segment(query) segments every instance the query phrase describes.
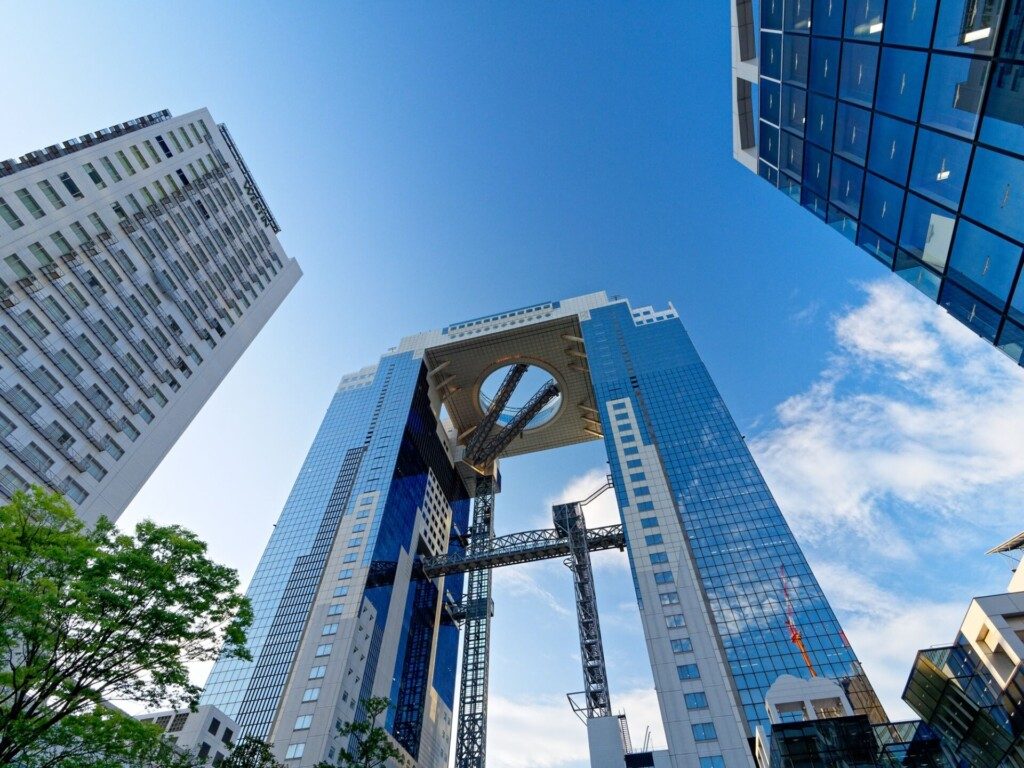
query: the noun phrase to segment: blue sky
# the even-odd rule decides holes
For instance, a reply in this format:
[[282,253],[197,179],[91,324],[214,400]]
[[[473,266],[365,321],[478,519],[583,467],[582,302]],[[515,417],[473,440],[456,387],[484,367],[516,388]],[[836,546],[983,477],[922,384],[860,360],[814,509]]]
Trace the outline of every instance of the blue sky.
[[[340,375],[371,362],[404,335],[506,308],[603,289],[641,304],[674,302],[893,714],[906,716],[897,699],[915,646],[949,641],[971,594],[1000,591],[1009,572],[983,550],[1016,531],[1013,514],[1024,500],[1024,378],[1006,360],[731,159],[728,4],[552,4],[176,3],[169,5],[7,3],[2,100],[0,157],[8,157],[164,107],[178,114],[203,105],[228,125],[283,228],[282,243],[304,268],[304,278],[121,519],[185,523],[210,541],[213,554],[249,577]],[[497,577],[491,740],[494,766],[584,766],[585,740],[563,697],[580,686],[569,574],[561,564],[547,562]],[[544,524],[552,498],[581,493],[604,471],[598,445],[507,461],[497,526],[504,532]],[[614,705],[629,709],[636,742],[655,717],[622,556],[601,555],[598,578]],[[529,733],[545,748],[535,755],[521,749]]]

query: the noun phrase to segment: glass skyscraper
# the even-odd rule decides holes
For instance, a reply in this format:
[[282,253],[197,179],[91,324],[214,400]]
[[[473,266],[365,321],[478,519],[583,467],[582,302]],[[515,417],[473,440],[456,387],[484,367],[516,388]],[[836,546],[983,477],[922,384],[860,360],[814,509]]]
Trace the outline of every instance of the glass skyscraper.
[[600,293],[508,311],[409,337],[372,367],[343,378],[249,588],[257,619],[250,638],[254,661],[219,660],[210,677],[202,703],[218,705],[247,732],[267,738],[289,766],[311,765],[337,757],[336,723],[359,715],[359,701],[370,695],[387,696],[393,704],[385,726],[417,766],[447,766],[452,735],[459,630],[456,622],[464,575],[426,579],[417,561],[462,544],[474,485],[462,459],[465,438],[484,416],[483,382],[512,362],[521,361],[545,371],[558,386],[559,399],[501,454],[506,457],[601,438],[607,451],[672,765],[712,768],[753,765],[749,740],[758,724],[767,724],[764,693],[781,674],[831,677],[843,686],[856,710],[879,722],[885,717],[838,622],[674,309],[636,308]]
[[741,162],[944,307],[948,312],[1018,362],[1024,364],[1024,286],[1019,278],[1024,244],[1024,5],[1013,0],[733,0],[734,155]]

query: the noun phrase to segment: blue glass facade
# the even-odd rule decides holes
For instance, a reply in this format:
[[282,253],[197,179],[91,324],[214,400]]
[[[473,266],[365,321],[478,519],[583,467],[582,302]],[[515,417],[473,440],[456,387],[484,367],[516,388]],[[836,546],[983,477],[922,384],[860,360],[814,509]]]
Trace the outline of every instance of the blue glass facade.
[[1024,282],[1020,278],[1024,231],[1024,5],[1012,0],[762,0],[760,14],[757,152],[760,175],[948,310],[956,318],[1024,365]]
[[[621,303],[592,311],[590,320],[582,324],[597,403],[628,403],[639,417],[637,435],[623,436],[607,410],[602,410],[602,425],[620,510],[648,493],[643,469],[638,446],[653,446],[670,488],[672,507],[682,524],[687,546],[699,576],[699,583],[751,736],[757,724],[768,725],[764,694],[781,673],[809,677],[808,667],[789,635],[783,592],[783,578],[788,585],[795,620],[817,674],[844,682],[856,705],[859,699],[865,712],[881,715],[876,698],[862,675],[854,653],[706,369],[678,318],[637,324],[627,304]],[[695,664],[680,665],[680,678],[715,677],[718,671]],[[700,618],[683,616],[672,606],[674,596],[665,610],[669,626],[687,626]],[[660,540],[656,518],[641,518],[641,529]],[[629,550],[635,579],[637,559],[644,550],[631,540]],[[615,441],[629,440],[624,467]],[[672,649],[689,650],[686,638],[680,637]],[[653,502],[638,501],[638,510],[654,509]]]

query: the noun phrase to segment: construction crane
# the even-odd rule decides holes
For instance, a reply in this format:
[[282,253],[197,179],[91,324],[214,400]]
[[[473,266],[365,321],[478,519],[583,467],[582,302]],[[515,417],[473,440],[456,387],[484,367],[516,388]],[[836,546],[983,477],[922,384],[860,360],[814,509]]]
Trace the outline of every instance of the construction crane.
[[798,649],[809,672],[812,677],[816,677],[817,673],[814,667],[809,654],[804,643],[802,635],[795,621],[793,605],[788,586],[788,581],[784,567],[780,567],[780,575],[783,589],[783,593],[786,609],[786,619],[787,625],[790,635],[790,640]]

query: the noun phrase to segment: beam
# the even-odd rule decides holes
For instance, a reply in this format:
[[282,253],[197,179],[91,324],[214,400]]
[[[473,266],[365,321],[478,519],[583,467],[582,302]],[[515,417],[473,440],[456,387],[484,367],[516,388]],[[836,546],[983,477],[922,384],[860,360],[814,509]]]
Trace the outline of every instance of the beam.
[[491,464],[510,443],[525,430],[529,423],[543,408],[549,402],[559,395],[559,390],[554,381],[550,381],[539,390],[520,410],[508,425],[495,435],[482,444],[472,458],[478,466],[485,466]]
[[465,455],[467,462],[481,466],[487,463],[478,461],[476,455],[492,431],[515,389],[528,369],[528,365],[519,363],[512,366],[500,386],[472,437],[466,446]]

